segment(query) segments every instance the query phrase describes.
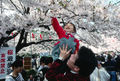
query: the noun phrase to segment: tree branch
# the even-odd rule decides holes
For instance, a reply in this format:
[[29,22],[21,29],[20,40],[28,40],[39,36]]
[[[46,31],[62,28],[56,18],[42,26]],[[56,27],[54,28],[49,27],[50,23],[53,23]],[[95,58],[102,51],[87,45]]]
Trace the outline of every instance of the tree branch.
[[40,44],[44,42],[46,42],[57,41],[57,40],[50,39],[48,40],[44,40],[37,42],[24,43],[23,43],[19,45],[17,45],[16,49],[16,53],[19,52],[22,48],[32,45],[33,44],[37,45],[35,44]]
[[114,3],[113,6],[119,4],[120,2],[119,0],[118,2]]
[[16,10],[22,14],[22,13],[14,3],[12,0],[10,0],[10,1],[16,9]]
[[5,38],[7,39],[3,42],[6,42],[12,39],[17,36],[20,32],[19,30],[17,33],[12,36]]
[[18,43],[16,47],[16,48],[20,46],[18,45],[21,45],[22,41],[24,38],[25,29],[23,29],[20,34],[20,38]]
[[66,8],[64,8],[74,14],[74,16],[80,16],[77,14],[73,11]]
[[34,42],[26,43],[25,47],[26,46],[28,46],[34,44],[39,44],[45,42],[57,41],[58,40],[49,39],[47,40],[43,40],[38,42]]
[[9,35],[15,30],[17,29],[14,28],[12,29],[11,29],[5,32],[8,34]]
[[[8,37],[2,37],[0,40],[0,46],[3,46],[1,45],[15,37],[16,36],[18,35],[13,35],[13,38],[12,36],[10,37],[6,36]],[[15,29],[14,27],[13,29],[11,29],[7,31],[6,30],[6,34],[10,35]],[[0,34],[3,35],[1,32]]]
[[27,43],[27,38],[28,32],[25,32],[24,40],[24,44]]
[[18,0],[23,10],[25,9],[21,2],[21,1]]
[[49,26],[51,25],[39,25],[39,27],[43,27],[49,30],[50,30]]
[[6,38],[7,37],[2,37],[0,40],[0,48],[4,42],[4,41]]

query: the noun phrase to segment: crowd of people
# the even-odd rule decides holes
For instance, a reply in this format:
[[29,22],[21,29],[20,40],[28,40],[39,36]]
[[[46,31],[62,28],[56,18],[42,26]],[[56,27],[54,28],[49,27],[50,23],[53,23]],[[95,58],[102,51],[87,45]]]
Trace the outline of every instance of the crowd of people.
[[[101,81],[110,81],[108,80],[113,81],[119,81],[120,79],[120,55],[118,55],[113,52],[112,53],[112,54],[107,53],[107,54],[96,55],[96,59],[98,60],[100,66],[101,67],[97,69],[100,70],[102,69],[101,75],[103,75],[99,77],[100,78],[105,79]],[[97,77],[98,79],[98,75]]]
[[[96,55],[92,50],[84,46],[79,47],[79,42],[74,36],[74,34],[76,31],[74,24],[69,22],[62,28],[59,24],[56,18],[52,17],[52,24],[59,38],[59,40],[55,45],[52,52],[52,57],[44,56],[40,58],[36,59],[34,56],[32,59],[32,68],[36,68],[35,69],[37,73],[35,77],[33,77],[32,73],[29,77],[29,79],[27,80],[26,81],[118,81],[119,80],[120,72],[120,55],[116,56],[115,55],[111,56],[112,55],[106,54]],[[13,72],[6,76],[6,77],[5,81],[24,81],[26,80],[24,79],[25,73],[20,73],[25,71],[21,68],[23,68],[23,63],[22,61],[17,59],[12,65],[12,68]]]
[[72,54],[70,53],[71,49],[69,50],[67,50],[67,46],[62,45],[64,46],[60,48],[60,53],[59,58],[54,61],[52,57],[44,56],[43,55],[40,59],[40,63],[36,70],[37,73],[35,77],[31,74],[28,80],[25,80],[24,77],[25,76],[23,72],[23,63],[22,59],[18,59],[11,65],[13,70],[10,74],[6,76],[6,81],[119,81],[120,79],[120,55],[113,54],[113,55],[108,54],[104,54],[98,55],[94,54],[89,48],[84,47],[84,46],[80,48],[77,54]]
[[17,59],[11,66],[12,66],[12,70],[13,70],[10,74],[6,76],[6,81],[119,81],[120,79],[120,55],[112,54],[113,55],[108,54],[104,54],[98,55],[94,54],[90,49],[83,46],[80,48],[77,54],[72,54],[70,53],[71,49],[67,50],[67,46],[63,45],[64,46],[60,48],[60,54],[58,59],[54,60],[53,59],[52,57],[44,56],[41,57],[39,62],[40,62],[39,66],[36,69],[37,74],[36,75],[34,78],[32,74],[31,74],[28,80],[24,80],[24,76],[25,76],[23,72],[23,62],[21,59]]

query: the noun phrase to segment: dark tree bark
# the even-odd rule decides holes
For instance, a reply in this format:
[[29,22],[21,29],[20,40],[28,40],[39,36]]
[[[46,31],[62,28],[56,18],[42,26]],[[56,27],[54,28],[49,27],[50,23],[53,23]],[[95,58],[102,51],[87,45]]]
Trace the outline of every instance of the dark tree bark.
[[45,42],[58,41],[56,40],[51,39],[45,40],[44,40],[36,42],[31,42],[27,43],[27,38],[28,32],[24,32],[26,31],[23,29],[20,34],[19,42],[18,43],[16,47],[16,54],[23,48],[29,46],[33,44],[40,44],[44,42]]
[[[18,32],[12,36],[2,37],[0,40],[0,48],[2,45],[3,44],[17,36],[19,32]],[[16,29],[14,28],[5,32],[8,34],[9,35]]]
[[[40,44],[44,42],[58,41],[56,40],[51,39],[45,40],[44,40],[36,42],[31,42],[27,43],[27,40],[28,32],[25,32],[25,29],[21,29],[23,30],[20,30],[15,34],[13,36],[3,37],[0,39],[0,46],[3,46],[1,45],[7,42],[15,37],[19,34],[20,34],[19,40],[16,46],[16,54],[23,48],[29,46],[33,44]],[[49,26],[51,25],[39,25],[39,27],[43,27],[49,30],[50,30]],[[6,32],[9,36],[15,29],[14,27],[13,29]]]

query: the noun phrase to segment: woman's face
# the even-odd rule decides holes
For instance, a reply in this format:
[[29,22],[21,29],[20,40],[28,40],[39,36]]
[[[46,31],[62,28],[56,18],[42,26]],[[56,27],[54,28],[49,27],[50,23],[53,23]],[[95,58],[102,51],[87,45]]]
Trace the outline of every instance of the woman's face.
[[64,30],[68,33],[73,33],[74,32],[74,28],[72,24],[69,23],[64,26]]

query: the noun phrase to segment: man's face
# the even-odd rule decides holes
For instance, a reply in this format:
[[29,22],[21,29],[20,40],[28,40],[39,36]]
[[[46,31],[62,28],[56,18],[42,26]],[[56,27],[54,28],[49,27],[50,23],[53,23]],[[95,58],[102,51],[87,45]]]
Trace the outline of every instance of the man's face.
[[75,63],[76,59],[77,61],[78,55],[79,54],[72,54],[69,59],[68,58],[67,64],[70,69],[74,71],[74,67],[76,66]]
[[65,25],[64,30],[68,33],[73,33],[74,32],[74,28],[72,24],[68,23],[69,24]]
[[113,52],[111,53],[112,57],[115,57],[115,53]]
[[18,67],[14,69],[17,70],[15,71],[19,73],[22,72],[23,67]]

